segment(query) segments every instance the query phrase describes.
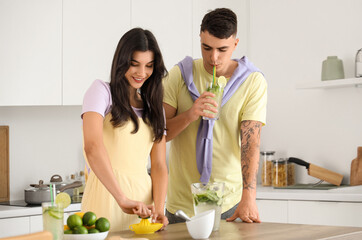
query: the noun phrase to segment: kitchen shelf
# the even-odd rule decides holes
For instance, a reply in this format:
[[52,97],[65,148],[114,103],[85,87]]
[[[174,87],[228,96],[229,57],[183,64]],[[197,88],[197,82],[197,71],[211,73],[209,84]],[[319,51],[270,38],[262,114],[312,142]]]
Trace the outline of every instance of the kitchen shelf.
[[302,84],[297,85],[297,89],[307,89],[326,88],[333,88],[352,87],[362,87],[362,78],[349,78],[347,79],[325,80],[326,81],[313,82]]

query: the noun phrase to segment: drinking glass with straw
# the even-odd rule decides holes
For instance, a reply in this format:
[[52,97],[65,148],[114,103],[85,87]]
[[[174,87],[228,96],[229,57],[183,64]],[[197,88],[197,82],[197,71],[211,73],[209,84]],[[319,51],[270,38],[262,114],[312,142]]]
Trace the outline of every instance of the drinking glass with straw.
[[[207,110],[204,110],[204,112],[215,115],[211,118],[205,117],[202,118],[205,120],[209,120],[213,119],[217,120],[219,118],[221,109],[221,104],[223,95],[223,91],[226,84],[226,80],[225,77],[221,76],[220,76],[218,80],[216,80],[216,66],[214,66],[213,69],[213,78],[211,82],[208,81],[208,79],[206,83],[207,87],[207,91],[212,93],[215,94],[215,97],[211,98],[216,101],[217,105],[216,110],[217,108],[217,113]],[[211,104],[207,104],[210,106],[214,108],[215,108],[215,106]],[[223,84],[219,84],[219,80],[222,80]]]
[[56,191],[55,185],[51,184],[50,185],[51,202],[43,202],[42,204],[43,226],[43,230],[51,232],[53,236],[53,240],[62,240],[63,238],[63,226],[64,222],[63,221],[64,211],[63,207],[58,205],[55,203]]

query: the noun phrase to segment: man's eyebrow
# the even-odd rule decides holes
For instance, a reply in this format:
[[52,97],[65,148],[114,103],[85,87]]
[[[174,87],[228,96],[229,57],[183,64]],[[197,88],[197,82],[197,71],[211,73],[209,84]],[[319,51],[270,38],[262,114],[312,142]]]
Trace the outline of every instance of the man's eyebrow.
[[[216,48],[220,50],[228,48],[228,46],[223,46],[218,48]],[[212,47],[204,43],[202,43],[203,46],[207,48],[212,48]]]

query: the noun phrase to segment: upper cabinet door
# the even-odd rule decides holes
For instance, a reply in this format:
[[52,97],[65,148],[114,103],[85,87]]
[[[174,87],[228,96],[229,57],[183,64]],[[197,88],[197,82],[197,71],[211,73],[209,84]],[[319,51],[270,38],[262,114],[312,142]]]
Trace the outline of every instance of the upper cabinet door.
[[96,79],[100,79],[109,82],[112,61],[115,50],[120,39],[124,33],[130,29],[131,0],[106,0],[63,0],[63,105],[82,105],[84,94],[92,82]]
[[140,27],[151,31],[155,36],[157,40],[163,56],[165,65],[168,70],[176,64],[186,56],[192,56],[192,28],[194,27],[192,24],[192,0],[175,1],[165,0],[132,0],[131,27]]
[[61,85],[61,49],[62,0],[0,0],[0,106],[53,105],[60,105],[62,92]]

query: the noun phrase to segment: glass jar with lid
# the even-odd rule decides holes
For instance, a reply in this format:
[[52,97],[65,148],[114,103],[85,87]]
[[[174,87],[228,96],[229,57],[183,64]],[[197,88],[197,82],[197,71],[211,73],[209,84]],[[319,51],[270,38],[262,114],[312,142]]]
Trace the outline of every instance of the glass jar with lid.
[[262,186],[272,186],[272,161],[275,160],[275,151],[263,151],[261,152],[260,153],[260,159],[262,163],[262,167],[261,178]]
[[288,183],[287,180],[287,159],[283,158],[280,158],[276,160],[271,161],[273,162],[272,173],[272,186],[275,187],[286,187]]
[[290,163],[288,159],[287,164],[287,185],[290,186],[295,185],[295,168],[294,163],[291,162]]

